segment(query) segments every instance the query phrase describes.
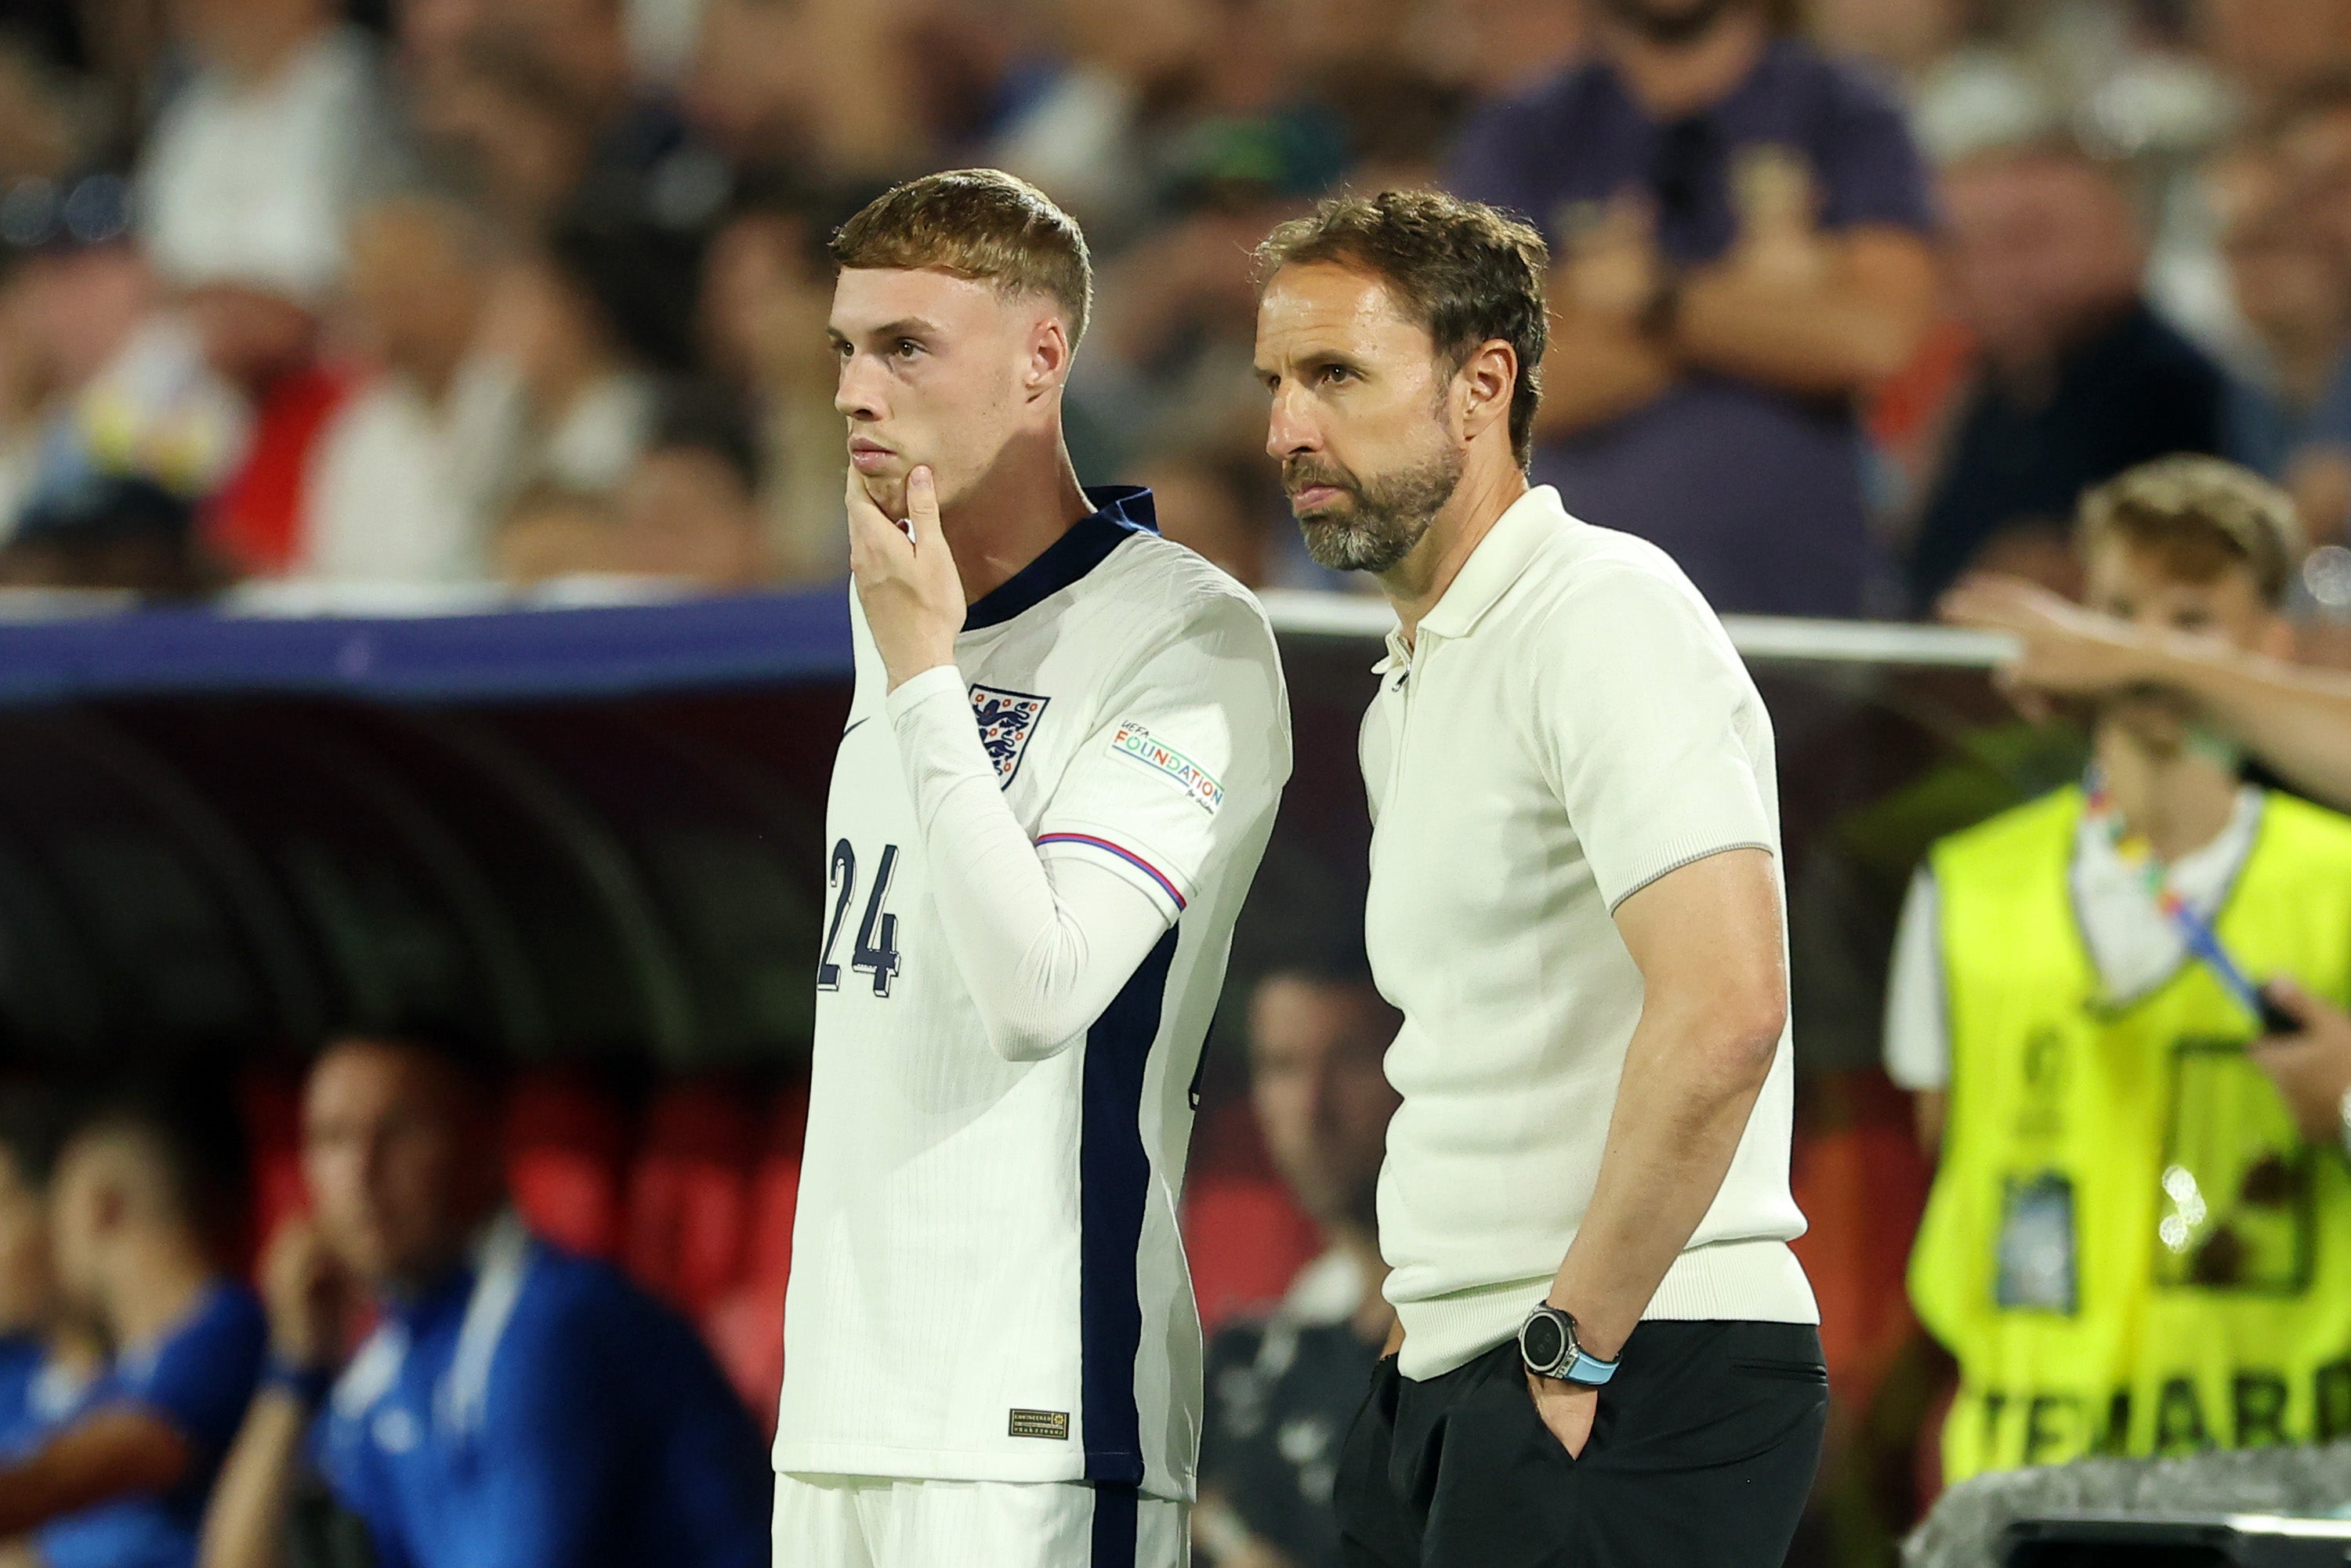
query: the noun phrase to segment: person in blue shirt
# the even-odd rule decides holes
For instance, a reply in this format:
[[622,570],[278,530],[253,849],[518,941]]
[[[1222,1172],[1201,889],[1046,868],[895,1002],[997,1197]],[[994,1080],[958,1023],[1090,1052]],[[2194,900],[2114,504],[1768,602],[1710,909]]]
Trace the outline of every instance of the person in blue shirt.
[[[203,1538],[204,1568],[279,1568],[291,1500],[307,1468],[315,1469],[339,1506],[363,1521],[379,1568],[747,1568],[768,1563],[768,1466],[756,1427],[687,1324],[602,1264],[568,1254],[531,1234],[505,1204],[495,1082],[466,1051],[443,1041],[360,1038],[332,1043],[314,1067],[304,1099],[303,1169],[315,1218],[286,1228],[264,1268],[273,1337],[269,1374],[225,1471]],[[350,1308],[362,1291],[378,1309],[378,1327],[348,1364],[339,1364]]]
[[[109,1102],[83,1118],[57,1158],[47,1203],[57,1301],[15,1438],[0,1459],[0,1564],[58,1568],[188,1568],[214,1476],[240,1423],[258,1374],[266,1332],[257,1300],[221,1274],[216,1262],[241,1170],[229,1117],[204,1118],[200,1097],[160,1096]],[[74,1347],[101,1342],[110,1354],[88,1377]],[[16,1169],[15,1176],[37,1183],[37,1169]]]
[[[65,1127],[60,1099],[39,1082],[12,1079],[0,1084],[0,1463],[37,1448],[62,1383],[78,1384],[96,1369],[96,1347],[78,1346],[73,1367],[53,1366],[56,1346],[67,1336],[51,1259],[47,1196]],[[6,1552],[0,1548],[0,1568],[6,1568]]]

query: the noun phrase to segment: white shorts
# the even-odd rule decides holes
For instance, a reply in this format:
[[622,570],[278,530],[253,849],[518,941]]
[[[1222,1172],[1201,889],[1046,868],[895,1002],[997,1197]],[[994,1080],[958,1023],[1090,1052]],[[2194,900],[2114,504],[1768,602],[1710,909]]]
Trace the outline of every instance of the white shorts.
[[1019,1483],[820,1476],[778,1475],[773,1526],[774,1568],[1186,1568],[1189,1562],[1187,1503],[1137,1497],[1134,1490],[1077,1483]]

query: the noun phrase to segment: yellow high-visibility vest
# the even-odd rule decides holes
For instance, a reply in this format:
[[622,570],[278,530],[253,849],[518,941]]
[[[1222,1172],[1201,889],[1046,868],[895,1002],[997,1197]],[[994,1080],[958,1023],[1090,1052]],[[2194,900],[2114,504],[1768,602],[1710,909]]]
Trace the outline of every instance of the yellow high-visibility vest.
[[[2306,1143],[2272,1082],[2243,1051],[2259,1026],[2203,965],[2189,961],[2140,998],[2105,998],[2072,905],[2069,870],[2085,798],[2068,788],[1944,841],[1934,849],[1952,1070],[1943,1154],[1908,1270],[1909,1292],[1925,1326],[1957,1356],[1962,1381],[1942,1439],[1946,1478],[2101,1453],[2144,1455],[2351,1437],[2351,1169],[2339,1145]],[[2215,924],[2224,946],[2256,981],[2283,975],[2339,1005],[2351,990],[2351,820],[2270,792],[2252,850]]]

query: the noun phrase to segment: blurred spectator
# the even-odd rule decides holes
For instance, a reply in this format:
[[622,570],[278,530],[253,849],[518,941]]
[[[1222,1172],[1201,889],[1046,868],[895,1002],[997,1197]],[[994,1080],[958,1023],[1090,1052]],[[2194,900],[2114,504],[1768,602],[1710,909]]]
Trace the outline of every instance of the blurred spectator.
[[315,361],[319,310],[342,277],[349,221],[360,201],[391,171],[400,142],[377,74],[372,45],[325,0],[177,0],[169,15],[194,70],[169,101],[145,150],[137,183],[141,239],[162,283],[177,296],[173,319],[153,321],[101,380],[101,394],[135,408],[183,406],[175,388],[204,380],[217,384],[199,400],[222,404],[221,430],[193,484],[137,465],[128,471],[204,503],[202,531],[208,544],[239,573],[279,575],[299,556],[303,482],[320,434],[350,392],[348,380]]
[[597,134],[596,106],[522,37],[511,32],[486,34],[476,29],[464,33],[442,69],[422,84],[415,112],[420,137],[435,157],[481,191],[491,212],[515,234],[535,233],[550,222],[586,181]]
[[329,581],[445,582],[480,576],[485,536],[516,457],[521,395],[511,371],[478,352],[496,255],[481,217],[447,195],[418,190],[370,206],[353,225],[348,282],[349,329],[373,369],[328,422],[307,475],[300,535],[288,565],[291,575]]
[[1859,74],[1774,29],[1762,0],[1608,0],[1595,9],[1593,62],[1475,119],[1453,161],[1453,189],[1535,216],[1554,246],[1553,331],[1534,474],[1590,520],[1642,534],[1667,549],[1719,610],[1844,615],[1863,612],[1882,575],[1864,501],[1855,396],[1904,365],[1928,322],[1933,299],[1928,182],[1896,107]]
[[720,146],[745,162],[800,167],[820,182],[870,180],[881,183],[935,164],[932,110],[916,31],[922,7],[896,0],[712,0],[685,97],[698,121]]
[[1270,585],[1277,531],[1267,523],[1262,486],[1252,482],[1257,473],[1211,453],[1176,454],[1143,464],[1134,470],[1134,481],[1152,490],[1163,535],[1191,549],[1248,587],[1259,591]]
[[1986,552],[2063,538],[2076,498],[2085,488],[2166,453],[2217,453],[2223,439],[2224,377],[2209,357],[2151,312],[2141,293],[2145,242],[2116,174],[2070,142],[2046,141],[1973,155],[1946,172],[1944,188],[1949,223],[1949,273],[1955,308],[1979,341],[1980,366],[1928,495],[1910,554],[1909,580],[1916,602],[1928,604],[1972,564],[1991,564]]
[[118,177],[99,175],[63,183],[42,182],[16,187],[0,199],[0,240],[10,251],[0,284],[0,543],[5,543],[45,476],[50,449],[73,440],[73,411],[79,394],[122,348],[155,300],[152,275],[140,251],[126,239],[127,192]]
[[[2081,1458],[2330,1439],[2346,1434],[2342,1362],[2351,1340],[2340,1304],[2351,1284],[2351,1176],[2335,1155],[2345,1137],[2340,1095],[2320,1118],[2282,1098],[2269,1077],[2296,1063],[2241,1048],[2266,1027],[2236,974],[2290,977],[2339,1009],[2351,982],[2351,822],[2293,798],[2239,782],[2236,753],[2175,695],[2140,689],[2115,693],[2097,705],[2089,779],[1938,843],[1910,895],[1898,936],[1886,1024],[1888,1073],[1918,1096],[1921,1135],[1941,1156],[1909,1272],[1919,1319],[1959,1359],[1961,1386],[1941,1436],[1946,1477]],[[2079,535],[2094,608],[2151,632],[2219,637],[2243,650],[2277,651],[2296,526],[2289,498],[2253,475],[2210,458],[2174,457],[2129,471],[2084,498]]]
[[[766,1564],[768,1472],[756,1429],[689,1327],[604,1266],[566,1254],[532,1236],[504,1202],[496,1093],[476,1058],[438,1043],[351,1038],[329,1046],[313,1069],[303,1104],[303,1170],[316,1219],[288,1222],[266,1260],[272,1354],[268,1376],[232,1453],[204,1531],[205,1568],[276,1568],[297,1476],[315,1461],[336,1504],[362,1521],[379,1563],[509,1563],[559,1568]],[[374,1334],[338,1373],[359,1291],[380,1315]]]
[[2351,810],[2351,675],[2246,652],[2209,637],[2176,635],[2090,611],[2029,583],[1985,576],[1966,581],[1942,602],[1943,615],[1959,624],[2004,632],[2015,639],[2018,652],[1998,678],[2032,717],[2045,718],[2053,700],[2104,698],[2134,688],[2169,690],[2194,703],[2210,722],[2300,790],[2339,810]]
[[213,1479],[252,1395],[264,1348],[265,1324],[252,1294],[219,1271],[221,1246],[234,1222],[243,1163],[230,1116],[210,1113],[209,1096],[158,1093],[115,1100],[83,1120],[59,1156],[51,1187],[50,1219],[57,1279],[65,1310],[110,1345],[112,1358],[15,1458],[0,1461],[0,1542],[32,1532],[36,1563],[57,1568],[129,1564],[186,1568]]
[[789,161],[802,147],[800,76],[808,68],[799,37],[800,8],[784,0],[705,0],[695,55],[681,87],[683,107],[699,132],[738,163],[758,168]]
[[227,579],[197,538],[194,511],[182,497],[143,479],[93,475],[72,486],[54,487],[23,513],[12,537],[0,549],[0,585],[20,588],[128,591],[142,599],[166,601],[196,597],[223,588]]
[[1146,217],[1154,191],[1145,122],[1182,89],[1182,79],[1201,59],[1215,21],[1211,6],[1199,0],[1169,0],[1139,8],[1105,5],[1095,0],[1051,0],[1051,16],[1066,58],[996,132],[986,161],[1038,184],[1081,222],[1095,245],[1112,249]]
[[124,343],[90,384],[64,440],[45,455],[34,490],[83,490],[93,476],[144,481],[203,507],[200,529],[207,546],[239,572],[284,572],[299,551],[303,481],[320,433],[348,393],[347,380],[316,361],[319,312],[342,275],[350,215],[397,163],[400,146],[366,36],[340,23],[326,0],[179,0],[169,15],[193,70],[167,102],[142,154],[136,189],[140,240],[171,300]]
[[1423,35],[1414,46],[1446,61],[1445,75],[1482,96],[1511,95],[1531,89],[1569,67],[1584,41],[1586,27],[1585,5],[1559,4],[1557,0],[1448,0],[1425,14]]
[[139,183],[142,235],[159,272],[175,288],[214,287],[315,304],[340,278],[348,218],[395,146],[371,46],[358,31],[341,26],[329,0],[175,0],[169,12],[195,68],[169,103],[148,144]]
[[495,364],[518,377],[524,409],[524,430],[506,479],[516,490],[540,482],[593,494],[612,493],[630,473],[651,430],[657,406],[654,374],[685,372],[693,364],[700,246],[692,239],[631,220],[581,210],[559,224],[542,251],[504,270],[486,307],[479,351]]
[[[2281,484],[2314,435],[2312,416],[2344,369],[2346,338],[2351,338],[2351,258],[2300,205],[2301,194],[2269,141],[2248,141],[2214,159],[2206,175],[2235,303],[2261,352],[2252,374],[2231,379],[2225,408],[2226,455]],[[2351,98],[2346,98],[2344,129],[2351,132]]]
[[605,574],[615,570],[613,507],[607,497],[544,482],[529,486],[515,497],[496,528],[490,549],[495,578],[503,583],[527,587],[565,578]]
[[2303,89],[2351,65],[2351,10],[2337,0],[2199,0],[2193,8],[2202,45],[2210,58],[2258,110],[2276,108]]
[[[72,1332],[58,1295],[47,1205],[63,1127],[55,1098],[33,1083],[13,1079],[0,1083],[0,1463],[16,1458],[33,1447],[62,1402],[49,1392],[61,1383],[68,1396],[96,1369],[99,1348]],[[74,1349],[54,1370],[49,1364],[65,1345]]]
[[[2264,340],[2287,339],[2269,350],[2278,371],[2262,384],[2268,397],[2252,411],[2271,417],[2254,429],[2270,445],[2253,449],[2274,465],[2263,468],[2294,493],[2311,541],[2341,538],[2351,520],[2351,330],[2339,317],[2329,322],[2326,307],[2350,317],[2351,313],[2351,76],[2324,78],[2284,104],[2254,155],[2268,154],[2251,170],[2224,163],[2235,179],[2216,182],[2216,204],[2225,222],[2237,218],[2251,227],[2251,253],[2233,267],[2242,308]],[[2265,327],[2257,315],[2265,308],[2287,323]],[[2269,196],[2273,211],[2262,212],[2262,196]]]
[[657,421],[649,443],[618,492],[612,563],[621,572],[669,579],[713,591],[739,591],[766,583],[774,574],[758,504],[760,479],[758,458],[750,433],[729,406],[707,395],[674,394]]
[[760,502],[768,547],[781,581],[834,581],[847,573],[847,531],[841,497],[846,440],[841,416],[833,405],[839,363],[826,335],[835,268],[823,246],[831,229],[823,198],[782,177],[747,177],[736,211],[715,235],[706,255],[700,304],[705,361],[744,398],[757,434],[762,481]]
[[[47,1206],[65,1124],[59,1097],[37,1083],[15,1079],[0,1093],[0,1465],[16,1461],[38,1450],[50,1432],[71,1413],[103,1364],[104,1346],[99,1334],[65,1310],[56,1276]],[[35,1535],[0,1544],[0,1563],[12,1568],[55,1568],[94,1560],[76,1547],[122,1543],[114,1520],[100,1518],[53,1521]]]
[[1194,1539],[1216,1568],[1335,1568],[1342,1559],[1332,1499],[1341,1449],[1395,1317],[1380,1291],[1387,1271],[1376,1240],[1376,1193],[1388,1123],[1399,1102],[1382,1064],[1401,1021],[1364,976],[1284,969],[1267,975],[1251,992],[1248,1024],[1252,1096],[1262,1137],[1282,1177],[1322,1230],[1329,1250],[1301,1271],[1281,1305],[1268,1320],[1223,1329],[1207,1346],[1200,1501]]

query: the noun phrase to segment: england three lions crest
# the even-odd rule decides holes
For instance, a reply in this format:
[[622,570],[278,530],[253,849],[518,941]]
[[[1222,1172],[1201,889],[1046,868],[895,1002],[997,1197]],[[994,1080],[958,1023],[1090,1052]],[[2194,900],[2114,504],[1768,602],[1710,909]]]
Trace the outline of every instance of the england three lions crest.
[[1000,787],[1008,787],[1018,770],[1026,747],[1050,699],[1044,696],[1002,690],[974,684],[969,689],[982,745],[998,774]]

